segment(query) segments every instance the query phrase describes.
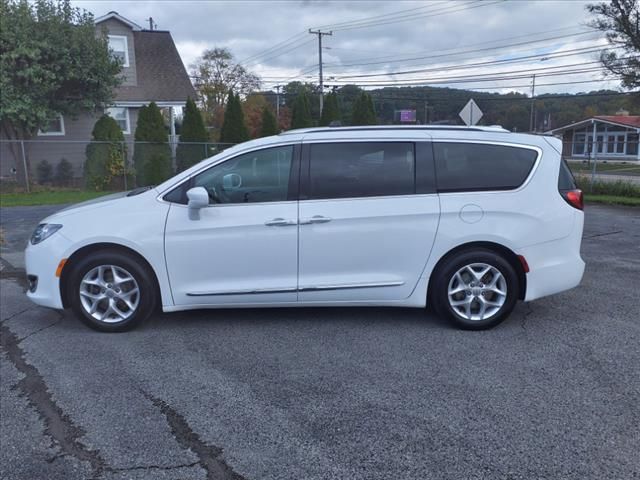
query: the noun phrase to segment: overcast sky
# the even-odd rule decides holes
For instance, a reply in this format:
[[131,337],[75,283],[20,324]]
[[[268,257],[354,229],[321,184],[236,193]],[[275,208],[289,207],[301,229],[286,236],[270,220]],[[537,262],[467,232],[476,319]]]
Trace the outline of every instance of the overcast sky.
[[[604,78],[601,73],[587,70],[598,68],[597,53],[586,49],[606,45],[601,33],[590,30],[586,25],[590,17],[585,8],[586,2],[578,0],[553,0],[367,1],[292,0],[288,1],[111,1],[73,1],[98,17],[112,10],[148,29],[148,17],[152,17],[158,29],[170,30],[187,68],[206,48],[226,47],[251,70],[260,75],[266,88],[291,80],[317,81],[318,45],[316,36],[306,33],[309,28],[333,31],[333,35],[323,37],[323,59],[326,84],[356,83],[364,86],[397,82],[408,82],[503,92],[514,90],[529,93],[533,73],[538,72],[536,93],[567,92],[573,93],[603,88],[619,88],[616,80],[573,83]],[[486,75],[488,81],[470,83],[469,75]],[[504,80],[495,79],[505,71],[521,77]],[[584,71],[571,74],[562,72],[577,69]],[[422,70],[408,75],[396,72]],[[460,77],[452,84],[452,77]]]

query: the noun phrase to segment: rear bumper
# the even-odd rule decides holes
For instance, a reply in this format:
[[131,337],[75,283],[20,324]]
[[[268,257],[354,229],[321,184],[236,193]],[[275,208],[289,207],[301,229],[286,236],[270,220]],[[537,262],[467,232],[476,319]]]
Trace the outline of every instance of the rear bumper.
[[38,245],[32,245],[29,243],[25,252],[25,260],[26,274],[29,276],[37,277],[37,282],[34,290],[27,290],[27,297],[37,305],[58,309],[62,309],[63,307],[60,291],[60,280],[56,275],[56,270],[60,261],[64,258],[64,255],[71,245],[71,241],[65,238],[60,232],[57,232]]
[[529,301],[571,289],[579,285],[584,274],[585,264],[580,255],[584,218],[584,214],[577,211],[574,220],[574,226],[570,235],[562,239],[550,242],[535,245],[519,249],[518,253],[525,257],[531,270],[527,275],[527,285],[525,301]]

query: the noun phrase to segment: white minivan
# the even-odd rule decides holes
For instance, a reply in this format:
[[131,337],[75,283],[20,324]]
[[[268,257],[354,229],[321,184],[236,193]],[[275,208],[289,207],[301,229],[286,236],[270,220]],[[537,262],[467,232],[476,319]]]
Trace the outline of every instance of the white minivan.
[[89,326],[102,331],[123,331],[136,326],[159,307],[165,312],[209,308],[319,306],[394,306],[424,308],[428,305],[463,329],[485,329],[507,318],[518,299],[528,301],[578,286],[586,266],[579,255],[584,221],[582,195],[561,156],[561,140],[552,137],[510,133],[498,127],[383,127],[307,128],[239,144],[203,161],[157,186],[109,196],[73,206],[46,218],[36,229],[25,252],[29,298],[37,304],[58,309],[70,308]]

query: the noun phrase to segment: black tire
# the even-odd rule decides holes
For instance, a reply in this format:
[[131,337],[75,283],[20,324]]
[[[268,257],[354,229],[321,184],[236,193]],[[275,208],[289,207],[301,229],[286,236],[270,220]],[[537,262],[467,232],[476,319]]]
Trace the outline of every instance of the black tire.
[[[121,332],[131,330],[147,320],[156,307],[158,298],[155,278],[149,267],[133,256],[116,250],[105,250],[90,254],[73,265],[67,285],[68,290],[66,294],[70,305],[75,314],[81,321],[92,329],[104,332]],[[82,305],[80,294],[80,285],[82,280],[89,271],[102,265],[113,265],[123,269],[132,276],[139,288],[139,295],[137,307],[129,317],[123,320],[109,323],[103,322],[90,315]]]
[[[492,328],[506,319],[514,308],[518,298],[519,286],[518,276],[512,265],[500,254],[488,249],[476,248],[459,252],[445,260],[434,273],[434,280],[430,293],[430,300],[437,314],[447,319],[457,327],[469,330],[482,330]],[[495,268],[505,280],[507,292],[501,307],[487,318],[475,320],[466,318],[461,314],[450,304],[448,291],[450,283],[457,271],[470,264],[485,264]],[[472,296],[478,291],[469,289],[459,294]],[[486,291],[487,299],[499,301],[497,297],[493,298],[494,293]],[[479,301],[486,297],[483,291],[482,299],[474,300],[473,308],[478,309]]]

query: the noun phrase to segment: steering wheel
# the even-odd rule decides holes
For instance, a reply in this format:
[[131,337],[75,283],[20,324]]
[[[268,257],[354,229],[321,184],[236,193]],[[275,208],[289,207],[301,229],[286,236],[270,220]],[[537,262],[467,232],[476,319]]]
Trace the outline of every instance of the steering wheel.
[[213,186],[208,186],[204,188],[206,189],[209,197],[210,202],[214,203],[230,203],[230,200],[222,188],[220,192]]

